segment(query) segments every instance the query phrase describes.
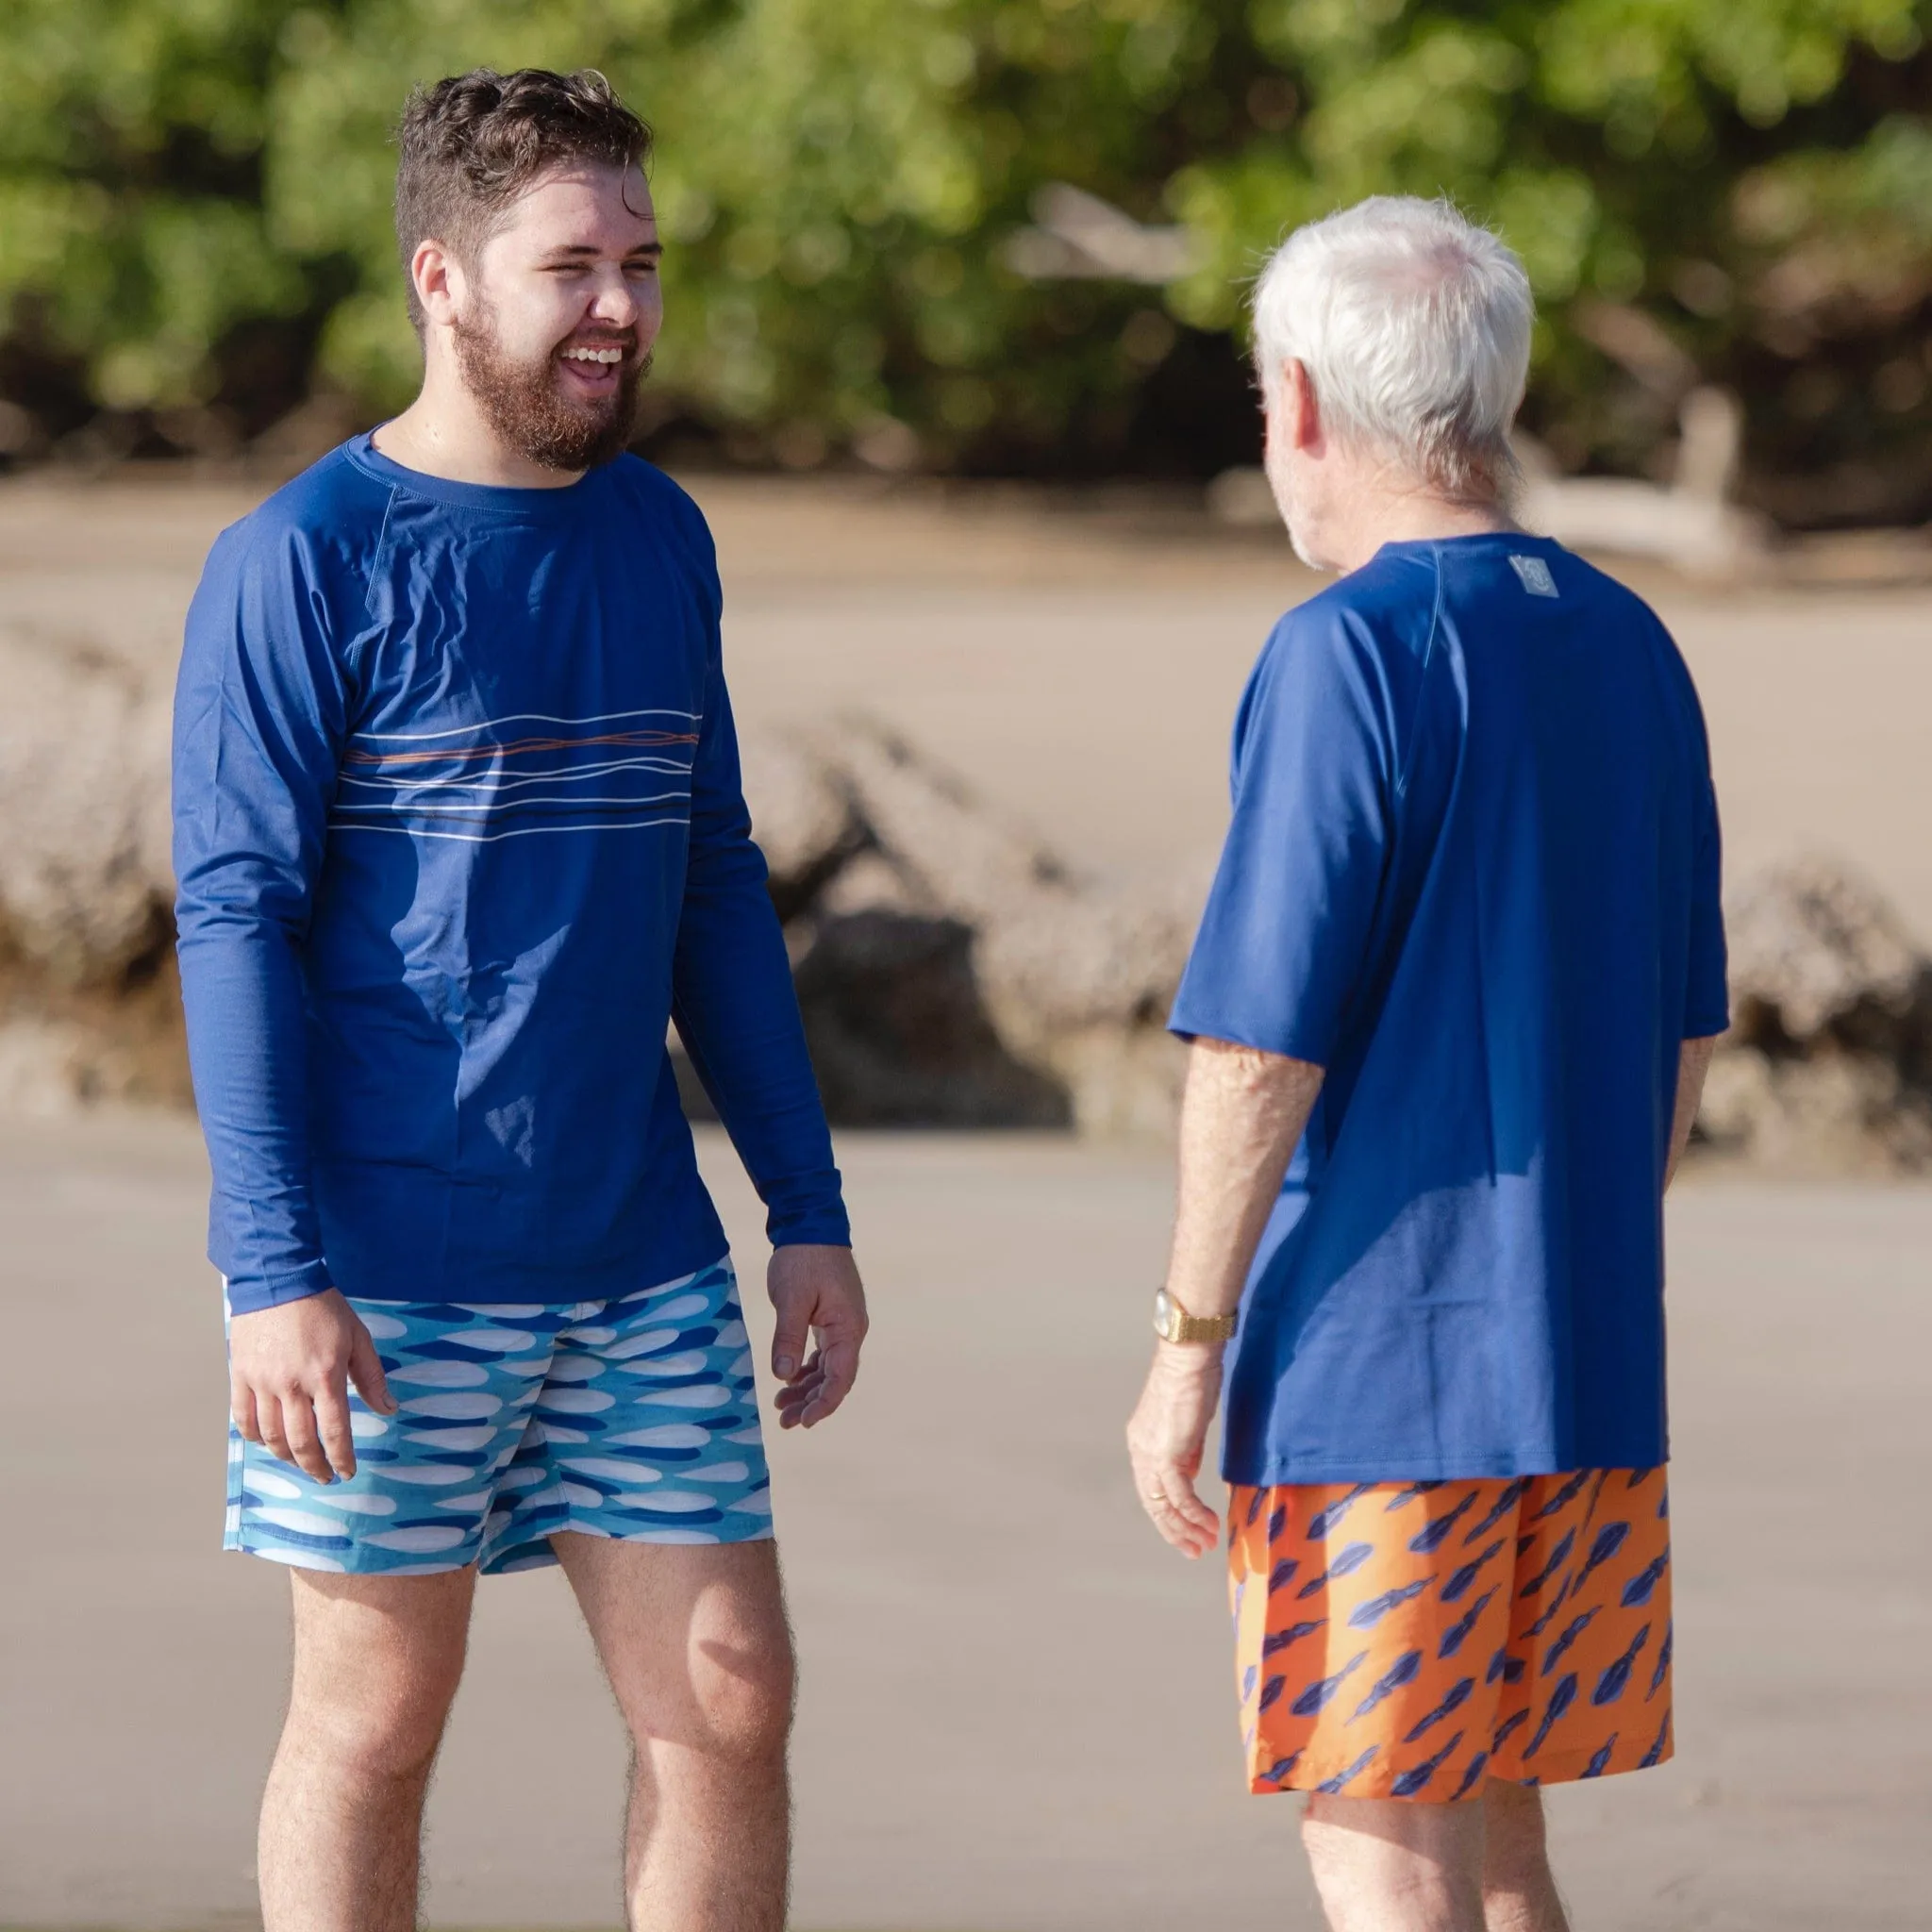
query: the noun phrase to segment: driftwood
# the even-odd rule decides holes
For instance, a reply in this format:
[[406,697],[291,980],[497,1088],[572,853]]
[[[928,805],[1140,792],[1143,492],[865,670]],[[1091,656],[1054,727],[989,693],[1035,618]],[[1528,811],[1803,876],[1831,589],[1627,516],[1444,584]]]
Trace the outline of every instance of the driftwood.
[[[1172,1123],[1181,1056],[1162,1030],[1206,880],[1179,880],[1172,890],[1108,890],[1083,883],[1046,848],[994,815],[885,730],[851,721],[816,740],[750,749],[755,819],[773,851],[793,855],[774,890],[791,912],[801,993],[828,1094],[855,1119],[1037,1124],[1068,1121],[1092,1131],[1162,1131]],[[1779,1170],[1912,1172],[1932,1168],[1932,965],[1884,901],[1850,870],[1816,857],[1774,867],[1744,882],[1729,905],[1735,1024],[1716,1058],[1698,1140],[1705,1148]],[[798,801],[810,801],[812,837],[799,836]],[[786,774],[761,793],[759,772]]]
[[[1674,475],[1668,486],[1624,477],[1573,477],[1560,475],[1545,450],[1525,435],[1515,441],[1524,477],[1515,514],[1524,526],[1576,549],[1654,558],[1704,581],[1728,582],[1773,568],[1773,532],[1768,521],[1733,501],[1742,422],[1741,408],[1729,391],[1699,386],[1682,396]],[[1208,487],[1208,508],[1220,522],[1262,529],[1276,525],[1280,517],[1262,470],[1240,469],[1224,473]]]
[[[746,771],[755,830],[774,862],[774,899],[789,913],[800,992],[822,1076],[833,1104],[881,1091],[880,1066],[940,1098],[926,1117],[937,1124],[1073,1124],[1103,1131],[1160,1127],[1171,1115],[1181,1058],[1161,1024],[1187,952],[1196,891],[1126,893],[1084,884],[1048,849],[981,806],[967,790],[878,725],[849,719],[808,739],[747,746]],[[885,958],[900,958],[915,991],[889,999],[878,977]],[[851,974],[863,974],[874,989],[869,1001],[854,1002]],[[867,1118],[906,1118],[896,1102],[861,1109]],[[816,829],[802,838],[798,812]]]

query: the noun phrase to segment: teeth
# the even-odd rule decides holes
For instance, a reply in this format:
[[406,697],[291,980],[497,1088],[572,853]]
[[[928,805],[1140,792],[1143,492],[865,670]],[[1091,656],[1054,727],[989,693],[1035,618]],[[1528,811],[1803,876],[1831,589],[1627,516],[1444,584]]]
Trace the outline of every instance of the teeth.
[[562,352],[565,358],[601,364],[616,364],[623,360],[625,352],[618,348],[606,349],[574,348]]

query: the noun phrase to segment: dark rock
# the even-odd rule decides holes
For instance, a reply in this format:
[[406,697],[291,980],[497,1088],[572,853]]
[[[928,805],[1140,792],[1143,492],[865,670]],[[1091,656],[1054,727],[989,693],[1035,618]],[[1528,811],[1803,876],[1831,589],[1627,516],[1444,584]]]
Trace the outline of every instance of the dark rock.
[[788,923],[807,911],[841,870],[870,843],[849,794],[826,758],[808,739],[748,733],[741,748],[743,780],[755,835],[770,869],[772,897],[782,920]]
[[82,640],[8,626],[0,635],[0,922],[9,947],[64,987],[111,984],[135,962],[151,954],[170,916],[173,893],[168,858],[168,711],[165,697],[148,691],[123,663]]
[[1788,1172],[1920,1172],[1932,1170],[1932,966],[1892,909],[1857,873],[1823,858],[1807,857],[1769,869],[1743,884],[1728,909],[1733,1025],[1713,1061],[1697,1128],[1705,1143],[1766,1168]]
[[974,933],[962,922],[875,909],[830,918],[820,924],[793,975],[827,1112],[841,1125],[1063,1128],[1073,1124],[1073,1105],[1064,1085],[1010,1054],[988,1014],[974,966]]
[[1927,961],[1893,909],[1848,867],[1810,855],[1766,870],[1745,883],[1726,908],[1735,1032],[1740,1041],[1774,1051],[1795,1048],[1848,1028],[1879,1052],[1912,1023],[1924,994]]

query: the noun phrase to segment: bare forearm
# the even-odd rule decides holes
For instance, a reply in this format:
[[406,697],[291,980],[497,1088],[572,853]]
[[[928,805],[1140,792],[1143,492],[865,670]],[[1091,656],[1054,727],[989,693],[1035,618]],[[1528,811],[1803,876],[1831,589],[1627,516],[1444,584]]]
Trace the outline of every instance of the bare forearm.
[[[1178,1205],[1166,1290],[1186,1312],[1206,1318],[1235,1310],[1259,1240],[1324,1078],[1323,1069],[1310,1063],[1202,1038],[1192,1048],[1180,1124]],[[1146,1383],[1126,1435],[1141,1503],[1165,1539],[1192,1558],[1208,1554],[1219,1538],[1219,1519],[1194,1491],[1222,1382],[1222,1343],[1158,1341]]]
[[1696,1119],[1707,1076],[1717,1041],[1715,1036],[1686,1040],[1682,1042],[1665,1185],[1667,1189],[1674,1176]]
[[1167,1288],[1190,1313],[1210,1317],[1236,1308],[1250,1265],[1291,1158],[1322,1086],[1324,1069],[1307,1062],[1202,1038],[1192,1047],[1180,1122],[1178,1203]]

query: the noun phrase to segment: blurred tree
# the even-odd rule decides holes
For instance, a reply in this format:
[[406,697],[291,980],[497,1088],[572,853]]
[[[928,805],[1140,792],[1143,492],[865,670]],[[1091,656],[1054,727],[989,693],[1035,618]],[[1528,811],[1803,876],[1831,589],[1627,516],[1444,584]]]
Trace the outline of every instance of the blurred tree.
[[1213,242],[1194,275],[1169,292],[1175,311],[1203,326],[1230,320],[1237,276],[1275,229],[1374,192],[1445,192],[1505,234],[1524,255],[1542,315],[1526,418],[1565,468],[1668,471],[1677,403],[1700,380],[1734,386],[1746,402],[1745,491],[1789,524],[1932,515],[1932,451],[1925,401],[1932,367],[1932,64],[1924,46],[1932,8],[1907,0],[1554,0],[1554,4],[1405,4],[1405,0],[1256,0],[1247,16],[1257,48],[1277,71],[1250,107],[1276,122],[1228,158],[1204,158],[1169,180],[1169,206]]
[[358,292],[329,316],[319,370],[370,402],[394,403],[413,383],[417,354],[394,294],[396,269],[386,225],[392,159],[385,136],[410,80],[472,65],[594,60],[651,120],[659,138],[653,180],[668,242],[667,293],[675,317],[658,354],[653,404],[721,432],[733,447],[804,465],[853,444],[881,463],[1117,461],[1132,433],[1135,395],[1179,332],[1164,320],[1155,355],[1120,339],[1137,314],[1163,314],[1158,290],[1033,286],[1002,266],[1001,248],[1042,183],[1073,177],[1150,213],[1186,144],[1167,124],[1178,105],[1215,93],[1213,61],[1237,36],[1240,6],[1181,0],[363,0],[289,19],[267,173],[269,215],[277,243],[300,258],[340,251],[358,263]]
[[0,297],[7,326],[0,378],[60,428],[104,410],[158,412],[192,439],[221,435],[223,419],[207,411],[235,375],[227,359],[251,324],[287,322],[314,299],[303,264],[272,243],[261,208],[261,162],[279,31],[289,8],[273,0],[6,0],[0,40]]
[[[231,447],[320,390],[367,419],[408,394],[417,370],[389,226],[392,124],[410,83],[476,64],[599,65],[656,125],[671,315],[650,395],[658,447],[699,433],[734,456],[804,466],[851,450],[876,465],[1204,474],[1254,452],[1253,409],[1238,358],[1241,285],[1284,226],[1374,191],[1448,192],[1522,249],[1544,307],[1527,421],[1566,468],[1658,469],[1670,462],[1677,401],[1699,380],[1733,384],[1748,400],[1747,488],[1788,523],[1932,515],[1932,130],[1928,0],[0,0],[0,391],[26,408],[0,416],[0,440],[26,449],[75,430],[108,446]],[[1053,252],[1015,247],[1053,183],[1073,183],[1148,225],[1186,229],[1156,285],[1091,274],[1036,277]]]

